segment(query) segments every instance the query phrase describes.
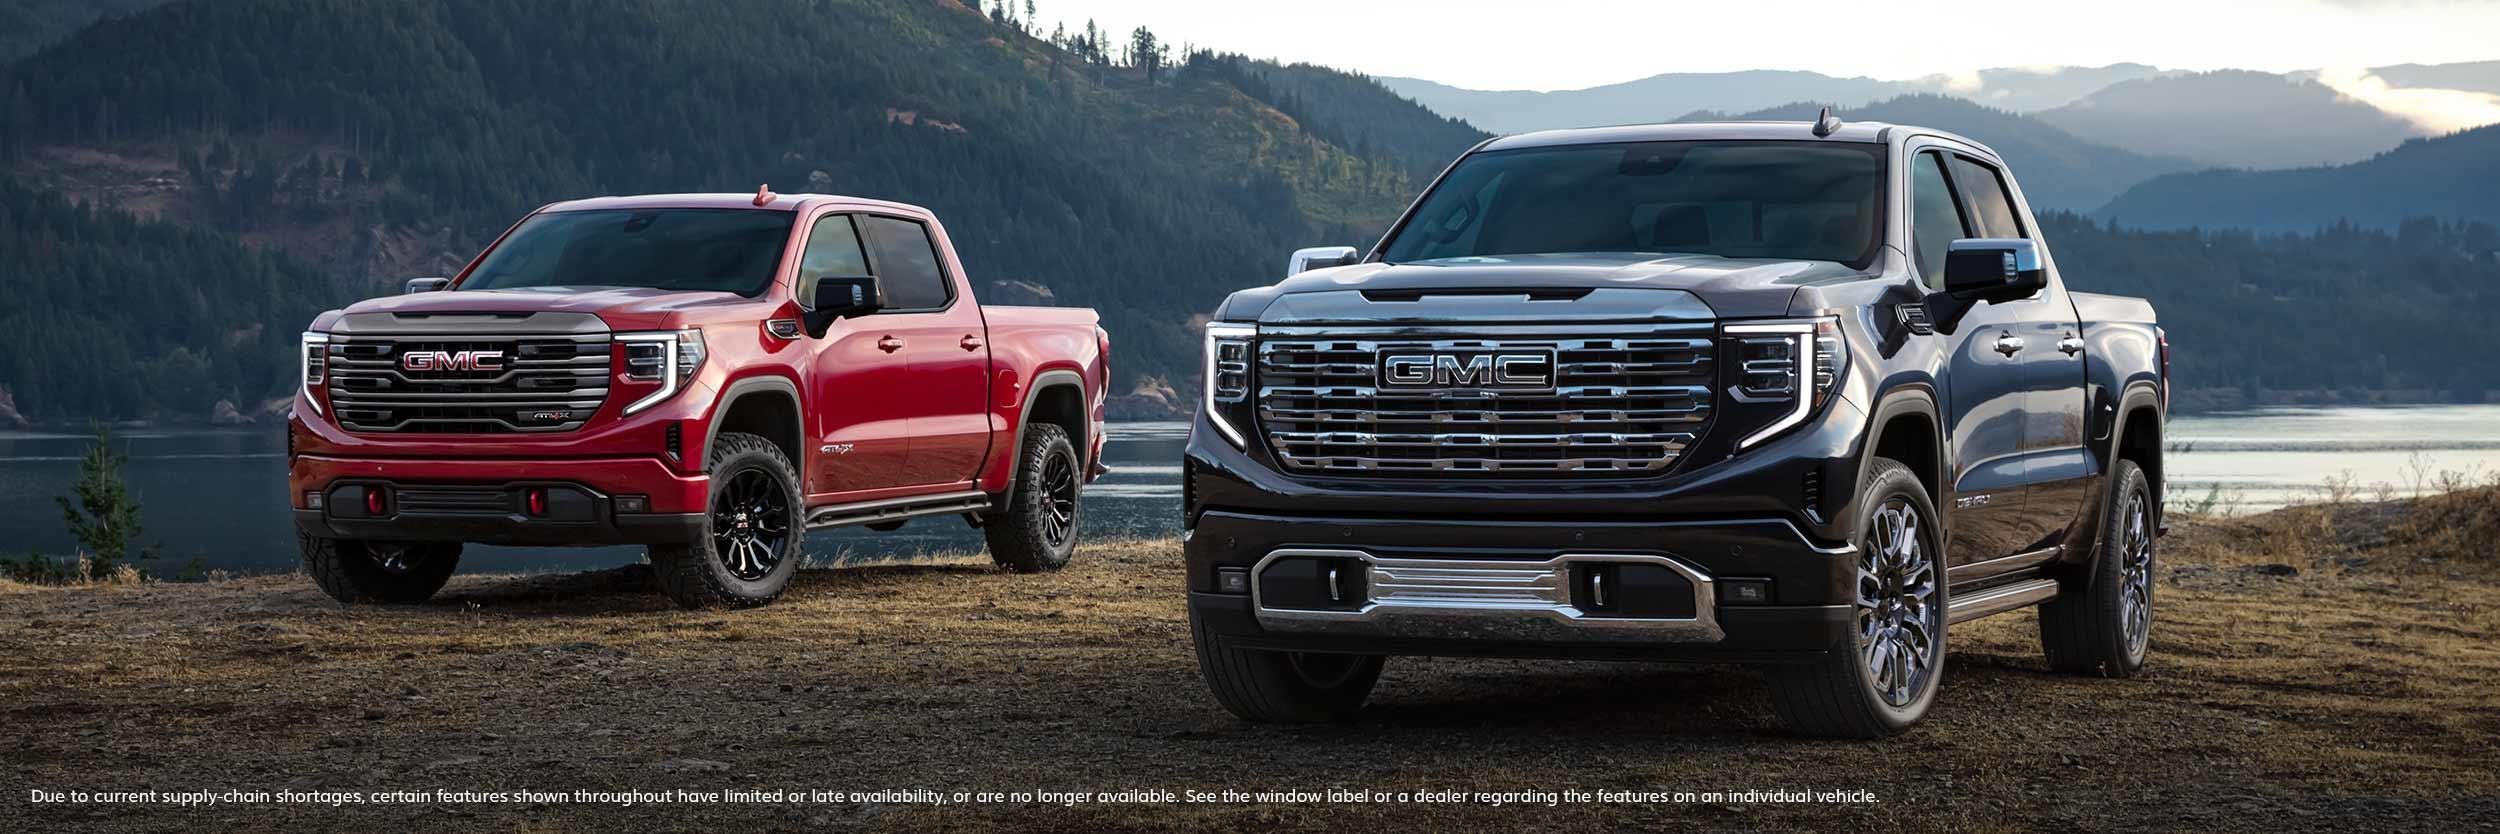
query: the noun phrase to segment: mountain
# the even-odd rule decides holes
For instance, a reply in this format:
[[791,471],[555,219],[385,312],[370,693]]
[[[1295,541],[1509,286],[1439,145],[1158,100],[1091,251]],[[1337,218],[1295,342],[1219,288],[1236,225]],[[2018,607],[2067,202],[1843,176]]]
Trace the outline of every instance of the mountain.
[[[1834,108],[1843,119],[1917,125],[1954,132],[1987,144],[2005,158],[2017,176],[2026,198],[2040,210],[2062,209],[2080,211],[2103,204],[2129,184],[2167,173],[2189,170],[2196,166],[2183,160],[2158,158],[2083,141],[2036,119],[1943,96],[1922,94],[1900,97],[1858,107]],[[1689,114],[1680,121],[1741,120],[1810,120],[1818,116],[1821,104],[1801,103],[1731,116],[1708,112]]]
[[2135,185],[2094,213],[2098,217],[2147,228],[2234,227],[2275,231],[2313,231],[2345,221],[2367,228],[2396,229],[2409,218],[2500,223],[2500,124],[2429,139],[2416,139],[2364,161],[2340,166],[2270,171],[2208,171],[2164,176]]
[[164,3],[169,0],[0,0],[0,62],[15,60],[54,42],[103,17],[126,13]]
[[1194,54],[1189,66],[1223,74],[1236,88],[1290,116],[1323,139],[1366,158],[1387,157],[1405,166],[1410,174],[1427,181],[1464,151],[1492,136],[1463,120],[1441,115],[1413,100],[1387,91],[1378,81],[1366,76],[1308,64],[1285,65],[1270,61],[1255,61],[1239,55]]
[[1758,70],[1720,73],[1669,73],[1633,81],[1584,89],[1548,92],[1468,90],[1419,79],[1390,77],[1379,79],[1388,89],[1418,101],[1429,109],[1502,134],[1558,128],[1660,122],[1699,110],[1746,110],[1781,102],[1815,100],[1856,104],[1914,91],[1908,84],[1860,77],[1838,78],[1815,72]]
[[2407,64],[2375,68],[2370,73],[2399,88],[2422,88],[2455,90],[2500,95],[2500,60],[2435,65]]
[[1925,91],[1965,98],[1991,107],[2025,113],[2066,105],[2118,82],[2164,76],[2169,72],[2145,64],[2121,63],[2098,67],[2023,67],[1986,69],[1965,75],[1940,74],[1923,77],[1910,82]]
[[[1419,187],[1425,159],[1445,161],[1478,135],[1364,80],[1309,67],[1266,67],[1272,86],[1310,102],[1298,119],[1251,92],[1212,54],[1121,62],[1104,36],[1041,39],[1014,24],[944,0],[743,0],[735,14],[664,0],[552,0],[521,4],[474,0],[223,0],[174,4],[98,23],[0,73],[11,100],[0,112],[0,168],[36,187],[285,253],[333,276],[321,299],[336,301],[455,267],[518,216],[547,201],[592,195],[665,191],[819,190],[919,202],[941,214],[980,287],[1017,281],[1017,295],[1099,308],[1121,344],[1121,386],[1156,376],[1193,381],[1199,340],[1191,322],[1231,290],[1268,281],[1295,247],[1372,240]],[[62,304],[74,285],[50,278],[0,301],[0,316]],[[0,384],[25,389],[24,377],[0,364]],[[42,412],[48,404],[19,389],[20,409]],[[205,411],[205,401],[156,403],[174,411]],[[292,314],[257,323],[282,330],[301,323]],[[259,393],[285,390],[280,373]]]
[[2411,123],[2310,79],[2239,70],[2225,70],[2139,79],[2118,83],[2070,104],[2035,114],[2042,120],[2087,140],[2149,154],[2182,157],[2210,166],[2262,169],[2341,163],[2360,159],[2394,147],[2419,132]]

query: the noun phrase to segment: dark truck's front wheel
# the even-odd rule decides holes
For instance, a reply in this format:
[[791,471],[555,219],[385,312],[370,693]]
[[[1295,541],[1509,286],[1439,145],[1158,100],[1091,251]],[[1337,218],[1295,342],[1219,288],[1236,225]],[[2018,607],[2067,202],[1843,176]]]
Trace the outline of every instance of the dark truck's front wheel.
[[770,602],[784,591],[798,569],[805,523],[795,469],[780,448],[760,436],[725,431],[714,439],[706,465],[710,480],[710,504],[702,536],[692,543],[652,545],[647,554],[662,590],[681,608],[752,607]]
[[299,547],[307,572],[325,593],[343,603],[414,604],[424,602],[441,589],[456,569],[462,548],[459,543],[376,542],[315,537],[298,531]]
[[1220,636],[1206,629],[1193,610],[1191,614],[1192,635],[1202,674],[1212,694],[1227,710],[1246,720],[1269,723],[1314,723],[1346,719],[1361,708],[1382,672],[1386,658],[1378,655],[1285,652],[1242,649],[1225,645]]
[[1779,668],[1773,679],[1775,708],[1790,728],[1806,735],[1870,739],[1900,732],[1921,719],[1932,704],[1942,677],[1946,652],[1946,590],[1938,515],[1917,477],[1900,462],[1878,458],[1874,462],[1857,505],[1865,508],[1856,558],[1855,607],[1851,639],[1812,662]]

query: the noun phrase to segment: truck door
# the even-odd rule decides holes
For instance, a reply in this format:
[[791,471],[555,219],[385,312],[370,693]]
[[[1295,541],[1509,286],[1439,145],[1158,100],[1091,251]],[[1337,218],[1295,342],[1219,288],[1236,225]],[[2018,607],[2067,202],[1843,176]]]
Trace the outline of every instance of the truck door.
[[[1969,310],[1947,338],[1950,351],[1942,395],[1952,471],[1946,493],[1951,506],[1940,508],[1950,519],[1947,568],[1991,560],[2020,552],[2025,498],[2023,464],[2025,383],[2019,350],[2009,350],[2021,327],[2020,301],[2012,304],[1981,304]],[[1953,240],[1975,236],[1941,151],[1919,151],[1912,160],[1910,190],[1912,254],[1922,281],[1933,290],[1943,288],[1946,255]]]
[[[2052,265],[2048,269],[2048,285],[2035,299],[2007,304],[2014,316],[2009,326],[2022,345],[2015,356],[2022,366],[2024,379],[2022,456],[2026,511],[2018,527],[2022,551],[2052,547],[2080,517],[2096,467],[2085,449],[2085,373],[2079,317]],[[1954,183],[1964,196],[1979,235],[1994,238],[2032,238],[2015,209],[2014,198],[2001,171],[1983,160],[1957,154],[1950,158]]]
[[911,441],[904,464],[903,481],[914,486],[961,484],[973,480],[986,455],[991,434],[988,405],[989,354],[981,311],[958,277],[950,274],[929,226],[919,220],[881,215],[862,215],[861,222],[872,263],[886,296],[885,332],[904,343],[898,353],[910,363],[910,383],[880,392],[907,411]]
[[[874,498],[856,494],[903,486],[905,460],[909,446],[908,415],[897,398],[879,393],[907,388],[912,380],[905,360],[884,347],[889,341],[880,315],[835,320],[818,343],[810,369],[807,417],[810,436],[803,488],[817,504]],[[802,306],[812,306],[816,279],[827,277],[857,277],[871,274],[852,216],[832,213],[813,222],[804,248],[795,291]]]

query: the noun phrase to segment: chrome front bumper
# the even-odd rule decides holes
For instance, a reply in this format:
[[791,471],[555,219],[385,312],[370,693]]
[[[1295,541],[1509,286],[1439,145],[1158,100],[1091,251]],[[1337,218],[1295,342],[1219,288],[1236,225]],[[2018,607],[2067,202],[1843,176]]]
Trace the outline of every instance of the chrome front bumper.
[[[1713,580],[1697,568],[1670,557],[1630,554],[1565,554],[1541,561],[1392,558],[1354,549],[1287,548],[1270,552],[1251,568],[1249,580],[1254,615],[1261,627],[1277,632],[1514,641],[1718,642],[1725,636],[1718,620]],[[1665,567],[1689,581],[1694,597],[1691,618],[1648,618],[1599,615],[1574,605],[1570,566],[1576,563],[1646,564]],[[1263,573],[1278,560],[1297,557],[1359,560],[1369,573],[1362,584],[1369,598],[1351,610],[1271,608],[1260,599]]]

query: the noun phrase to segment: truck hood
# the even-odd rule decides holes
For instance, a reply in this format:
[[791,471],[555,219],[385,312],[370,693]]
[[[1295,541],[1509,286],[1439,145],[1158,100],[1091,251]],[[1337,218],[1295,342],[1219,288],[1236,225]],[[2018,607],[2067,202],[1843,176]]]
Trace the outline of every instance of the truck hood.
[[752,302],[731,292],[691,291],[638,288],[580,287],[534,287],[513,289],[444,291],[381,297],[355,303],[339,312],[346,315],[371,313],[400,314],[509,313],[574,313],[598,316],[616,326],[639,326],[677,314],[696,313],[714,308]]
[[[1546,318],[1565,312],[1560,306],[1532,312],[1519,306],[1521,295],[1532,299],[1558,291],[1593,290],[1581,296],[1593,305],[1580,312],[1596,316],[1739,318],[1785,315],[1798,287],[1862,277],[1867,273],[1835,262],[1741,259],[1702,255],[1572,254],[1461,258],[1400,264],[1372,263],[1309,271],[1270,287],[1243,291],[1228,299],[1218,318],[1230,320],[1271,320],[1281,316],[1314,319],[1328,317],[1320,308],[1342,306],[1322,299],[1296,300],[1296,296],[1328,294],[1350,306],[1354,296],[1371,299],[1482,298],[1461,306],[1479,307],[1508,294],[1510,306],[1529,317]],[[1639,291],[1676,291],[1698,303],[1671,301]],[[1663,312],[1643,315],[1638,308],[1655,305]]]

